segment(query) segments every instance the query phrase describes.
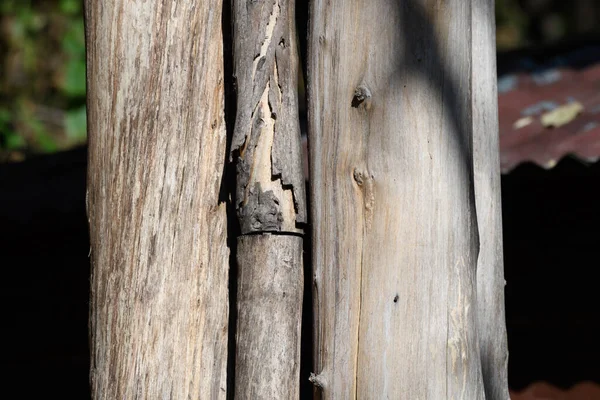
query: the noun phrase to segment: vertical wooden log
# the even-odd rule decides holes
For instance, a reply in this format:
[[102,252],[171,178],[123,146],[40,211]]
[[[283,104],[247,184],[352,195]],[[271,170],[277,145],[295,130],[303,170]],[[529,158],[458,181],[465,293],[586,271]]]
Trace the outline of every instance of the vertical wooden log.
[[504,282],[499,152],[496,59],[494,8],[494,0],[478,0],[473,2],[472,21],[472,94],[474,170],[474,181],[480,248],[477,266],[477,297],[478,329],[481,363],[486,399],[509,399],[507,370],[508,356],[504,302]]
[[91,338],[91,383],[93,399],[225,399],[228,319],[228,259],[225,206],[219,197],[226,142],[223,103],[223,71],[221,19],[221,1],[194,2],[107,0],[85,0],[88,83],[88,126],[89,138],[88,215],[90,224],[92,269],[90,330]]
[[[474,186],[473,129],[479,125],[473,118],[474,92],[492,91],[491,80],[476,80],[473,65],[476,48],[472,46],[472,14],[479,1],[387,0],[364,0],[344,2],[316,0],[312,3],[309,42],[308,78],[313,246],[315,321],[315,373],[312,378],[320,399],[453,399],[484,399],[484,389],[478,332],[479,319],[477,269],[479,242]],[[479,16],[488,22],[494,17],[491,9]],[[486,116],[497,112],[488,101]],[[486,294],[499,290],[496,286]]]
[[241,236],[238,242],[238,298],[236,381],[235,399],[299,399],[300,324],[301,320],[303,287],[302,256],[302,238],[298,237],[266,234]]
[[302,226],[306,221],[305,190],[302,165],[297,96],[297,77],[298,59],[294,20],[294,0],[273,0],[262,2],[234,0],[233,14],[234,42],[234,68],[237,87],[237,111],[232,148],[232,155],[237,164],[236,206],[242,235],[238,240],[238,321],[236,341],[235,396],[239,399],[297,399],[299,395],[300,336],[303,285],[302,264]]

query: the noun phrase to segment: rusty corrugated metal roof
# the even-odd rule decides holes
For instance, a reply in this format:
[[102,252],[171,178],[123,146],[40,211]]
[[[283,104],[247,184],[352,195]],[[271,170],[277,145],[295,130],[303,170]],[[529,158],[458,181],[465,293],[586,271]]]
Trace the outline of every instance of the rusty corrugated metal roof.
[[600,46],[589,46],[559,55],[541,64],[526,56],[514,61],[508,72],[500,72],[502,63],[499,58],[499,77],[498,84],[501,166],[502,172],[506,173],[523,162],[532,162],[544,168],[551,168],[565,156],[574,156],[583,161],[592,163],[600,160]]
[[549,384],[542,382],[531,384],[528,388],[518,392],[512,390],[510,394],[512,400],[593,400],[600,399],[600,385],[590,382],[586,382],[580,383],[567,390],[562,390]]

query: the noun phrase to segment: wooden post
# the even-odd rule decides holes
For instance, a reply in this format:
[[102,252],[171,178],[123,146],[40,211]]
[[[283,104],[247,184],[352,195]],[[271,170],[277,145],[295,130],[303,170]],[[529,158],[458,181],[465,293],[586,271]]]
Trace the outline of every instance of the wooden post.
[[297,399],[299,395],[300,333],[303,285],[302,260],[302,226],[306,221],[305,190],[302,165],[297,97],[297,77],[298,59],[295,33],[293,0],[272,0],[267,2],[237,1],[233,2],[234,66],[237,90],[237,111],[232,148],[232,155],[237,164],[236,206],[242,235],[238,240],[237,256],[238,264],[238,314],[236,344],[235,397],[239,399]]
[[494,0],[479,0],[474,2],[472,9],[472,96],[474,183],[480,248],[477,266],[477,321],[481,364],[486,400],[509,399],[507,370],[508,358],[508,345],[506,337],[506,328],[504,292],[505,281],[504,277],[500,178],[500,161],[498,128],[498,102],[496,64],[496,42],[494,12]]
[[224,202],[219,198],[226,143],[223,98],[223,60],[221,22],[221,1],[197,2],[106,0],[85,0],[88,81],[88,129],[89,137],[88,214],[90,224],[92,269],[90,318],[91,350],[91,384],[93,399],[225,399],[228,325],[228,283],[229,253],[226,243],[227,227]]
[[508,399],[506,376],[506,342],[503,315],[503,299],[496,108],[493,57],[493,6],[490,0],[452,0],[443,2],[428,0],[368,0],[332,2],[316,0],[312,3],[309,39],[308,80],[310,155],[315,317],[315,372],[312,378],[319,399],[484,399]]

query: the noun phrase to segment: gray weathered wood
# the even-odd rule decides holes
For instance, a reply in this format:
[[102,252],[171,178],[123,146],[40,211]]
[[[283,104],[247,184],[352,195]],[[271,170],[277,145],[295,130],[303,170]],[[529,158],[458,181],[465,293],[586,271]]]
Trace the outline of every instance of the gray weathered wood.
[[[502,371],[481,373],[488,352],[480,352],[479,326],[484,318],[477,294],[498,297],[499,286],[494,282],[490,288],[476,281],[479,243],[475,196],[473,145],[474,135],[497,135],[495,130],[481,131],[481,121],[472,112],[484,91],[495,91],[488,68],[485,79],[476,78],[481,62],[473,63],[480,50],[472,39],[473,19],[478,18],[488,36],[494,9],[481,7],[479,0],[442,2],[430,0],[367,0],[336,2],[316,0],[312,3],[309,42],[308,80],[311,193],[312,204],[315,323],[315,374],[312,379],[320,399],[483,399],[486,391],[490,399],[501,399]],[[487,335],[484,342],[494,347],[494,357],[505,355],[504,329]],[[500,242],[500,234],[487,223],[480,224],[486,231],[485,245]],[[500,276],[497,255],[482,276]],[[484,115],[495,116],[494,104],[486,101]],[[499,207],[497,186],[491,191],[493,207]],[[493,146],[477,144],[477,151],[494,152]],[[500,304],[494,299],[495,325]],[[491,379],[497,389],[487,390]],[[485,175],[498,174],[490,167]]]
[[228,321],[228,257],[225,206],[219,197],[226,142],[223,103],[223,72],[221,20],[221,1],[195,2],[108,0],[85,0],[88,79],[88,124],[89,140],[88,215],[90,224],[92,269],[90,330],[91,338],[91,384],[93,399],[225,399]]
[[302,165],[297,93],[298,59],[294,20],[294,0],[249,1],[233,0],[234,68],[237,92],[237,112],[231,154],[237,166],[236,207],[242,234],[238,241],[237,255],[238,265],[238,316],[236,345],[235,394],[237,399],[297,399],[299,394],[300,334],[303,285],[302,260],[302,240],[303,226],[306,221],[305,186]]
[[501,205],[497,91],[495,29],[493,16],[494,0],[478,0],[473,2],[472,21],[472,86],[473,98],[472,102],[473,122],[474,181],[480,248],[477,266],[477,294],[478,330],[482,371],[486,396],[487,399],[509,399],[507,374],[508,352],[504,306],[504,285]]
[[238,316],[237,322],[235,399],[299,399],[300,331],[302,308],[303,280],[302,263],[302,237],[264,234],[241,236],[238,241],[238,263],[239,267],[237,308]]

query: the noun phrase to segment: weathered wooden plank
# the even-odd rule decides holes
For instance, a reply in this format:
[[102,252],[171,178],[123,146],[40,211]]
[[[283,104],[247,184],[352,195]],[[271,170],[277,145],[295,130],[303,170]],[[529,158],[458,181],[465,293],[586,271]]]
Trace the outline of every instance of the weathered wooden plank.
[[238,241],[238,317],[237,322],[235,399],[299,399],[300,326],[302,310],[303,278],[302,261],[302,237],[264,234],[241,236]]
[[495,30],[493,15],[494,5],[493,0],[474,0],[472,15],[472,82],[473,98],[472,102],[473,124],[474,181],[480,248],[477,266],[477,296],[478,330],[482,371],[486,399],[509,399],[507,369],[508,351],[504,305],[504,282],[501,206],[498,123]]
[[476,266],[479,249],[473,178],[473,82],[472,3],[458,0],[442,2],[428,0],[331,2],[316,0],[312,4],[308,62],[309,128],[312,196],[314,291],[316,332],[314,381],[322,399],[381,399],[452,398],[475,399],[484,397],[477,327],[477,297]]
[[221,2],[185,2],[110,0],[97,1],[87,0],[85,4],[88,80],[88,125],[89,139],[88,214],[90,223],[92,268],[90,332],[91,336],[91,380],[93,399],[225,399],[228,320],[228,259],[225,205],[219,198],[226,143],[223,103],[223,72],[221,20]]
[[238,264],[238,317],[236,347],[235,386],[236,399],[297,399],[299,393],[300,335],[303,283],[302,252],[302,235],[306,217],[305,186],[302,165],[297,93],[298,59],[294,18],[294,0],[249,1],[237,0],[233,2],[234,69],[237,89],[237,112],[231,154],[237,166],[236,198],[235,202],[242,235],[238,240],[237,256]]

